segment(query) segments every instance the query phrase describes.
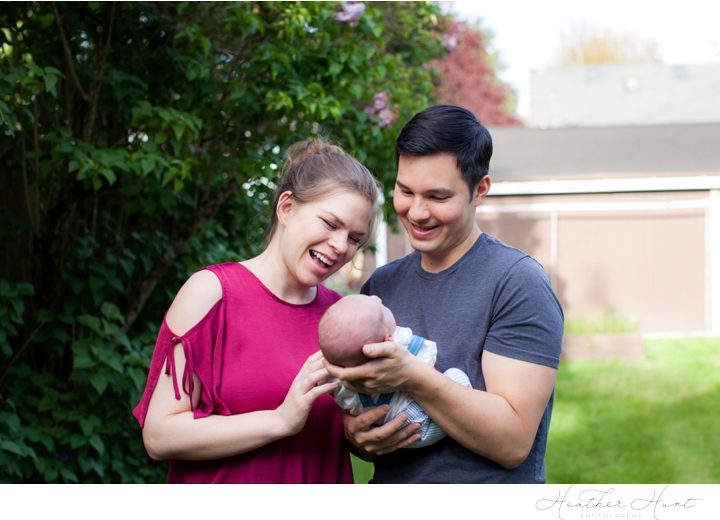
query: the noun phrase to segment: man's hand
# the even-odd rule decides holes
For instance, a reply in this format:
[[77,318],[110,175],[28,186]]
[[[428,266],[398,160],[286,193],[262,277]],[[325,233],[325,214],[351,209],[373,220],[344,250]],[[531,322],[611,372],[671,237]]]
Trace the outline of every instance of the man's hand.
[[389,405],[383,405],[371,409],[357,416],[353,416],[348,413],[343,415],[343,419],[346,437],[356,449],[357,455],[366,460],[371,460],[377,455],[384,455],[405,447],[420,439],[419,429],[420,425],[415,423],[402,427],[407,417],[403,412],[386,424],[381,424],[389,409]]
[[343,385],[355,391],[368,394],[381,393],[389,393],[397,391],[410,391],[410,383],[413,370],[424,363],[408,352],[404,346],[389,342],[368,344],[363,347],[363,354],[371,360],[360,365],[352,367],[342,367],[332,364],[325,360],[325,365],[330,375],[342,381]]

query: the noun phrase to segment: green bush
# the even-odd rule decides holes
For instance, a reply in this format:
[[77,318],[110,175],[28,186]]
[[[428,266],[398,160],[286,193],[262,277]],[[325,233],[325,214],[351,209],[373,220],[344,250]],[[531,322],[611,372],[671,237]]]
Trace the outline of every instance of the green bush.
[[142,447],[139,429],[129,413],[142,391],[159,321],[183,280],[201,265],[251,256],[261,249],[275,173],[285,148],[296,140],[321,133],[357,155],[385,183],[387,201],[394,173],[394,139],[399,124],[381,120],[371,107],[377,93],[389,93],[389,108],[402,122],[429,103],[434,80],[423,65],[444,52],[439,31],[443,21],[437,6],[429,3],[370,3],[356,24],[336,19],[341,3],[311,2],[99,2],[53,3],[17,2],[4,5],[0,17],[0,239],[3,244],[0,272],[0,482],[150,482],[164,479],[164,465],[151,463]]

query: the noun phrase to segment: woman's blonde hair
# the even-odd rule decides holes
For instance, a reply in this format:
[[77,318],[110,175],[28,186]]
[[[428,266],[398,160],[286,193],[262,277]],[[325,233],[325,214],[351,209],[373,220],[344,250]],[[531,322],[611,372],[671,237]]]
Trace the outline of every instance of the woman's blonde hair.
[[330,193],[340,190],[359,194],[371,203],[372,209],[369,231],[358,247],[363,249],[374,240],[375,230],[379,213],[380,197],[380,190],[378,182],[369,170],[356,159],[340,147],[320,138],[314,138],[297,142],[290,146],[285,153],[284,162],[277,181],[278,185],[272,206],[271,223],[268,239],[272,238],[277,226],[277,216],[276,212],[280,195],[289,190],[298,205],[314,201]]

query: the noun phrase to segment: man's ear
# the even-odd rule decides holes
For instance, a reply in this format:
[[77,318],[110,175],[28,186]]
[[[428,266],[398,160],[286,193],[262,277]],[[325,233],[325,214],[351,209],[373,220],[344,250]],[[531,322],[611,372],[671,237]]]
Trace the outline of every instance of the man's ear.
[[281,193],[278,199],[276,210],[277,221],[283,225],[286,225],[287,219],[294,211],[296,203],[291,191],[286,191]]
[[491,180],[489,176],[485,175],[479,182],[475,188],[473,192],[473,199],[472,201],[473,205],[478,206],[485,197],[486,197],[490,190],[491,184]]

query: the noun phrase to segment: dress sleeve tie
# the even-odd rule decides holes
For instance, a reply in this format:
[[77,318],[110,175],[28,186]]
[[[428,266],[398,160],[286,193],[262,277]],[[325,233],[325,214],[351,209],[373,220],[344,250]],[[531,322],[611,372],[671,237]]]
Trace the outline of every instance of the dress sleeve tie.
[[171,337],[170,345],[167,351],[165,374],[171,374],[175,396],[177,400],[181,399],[177,378],[176,368],[174,354],[174,346],[179,342],[182,346],[186,361],[182,379],[182,388],[185,393],[191,397],[194,390],[193,372],[194,372],[192,356],[191,355],[189,342],[185,337]]

